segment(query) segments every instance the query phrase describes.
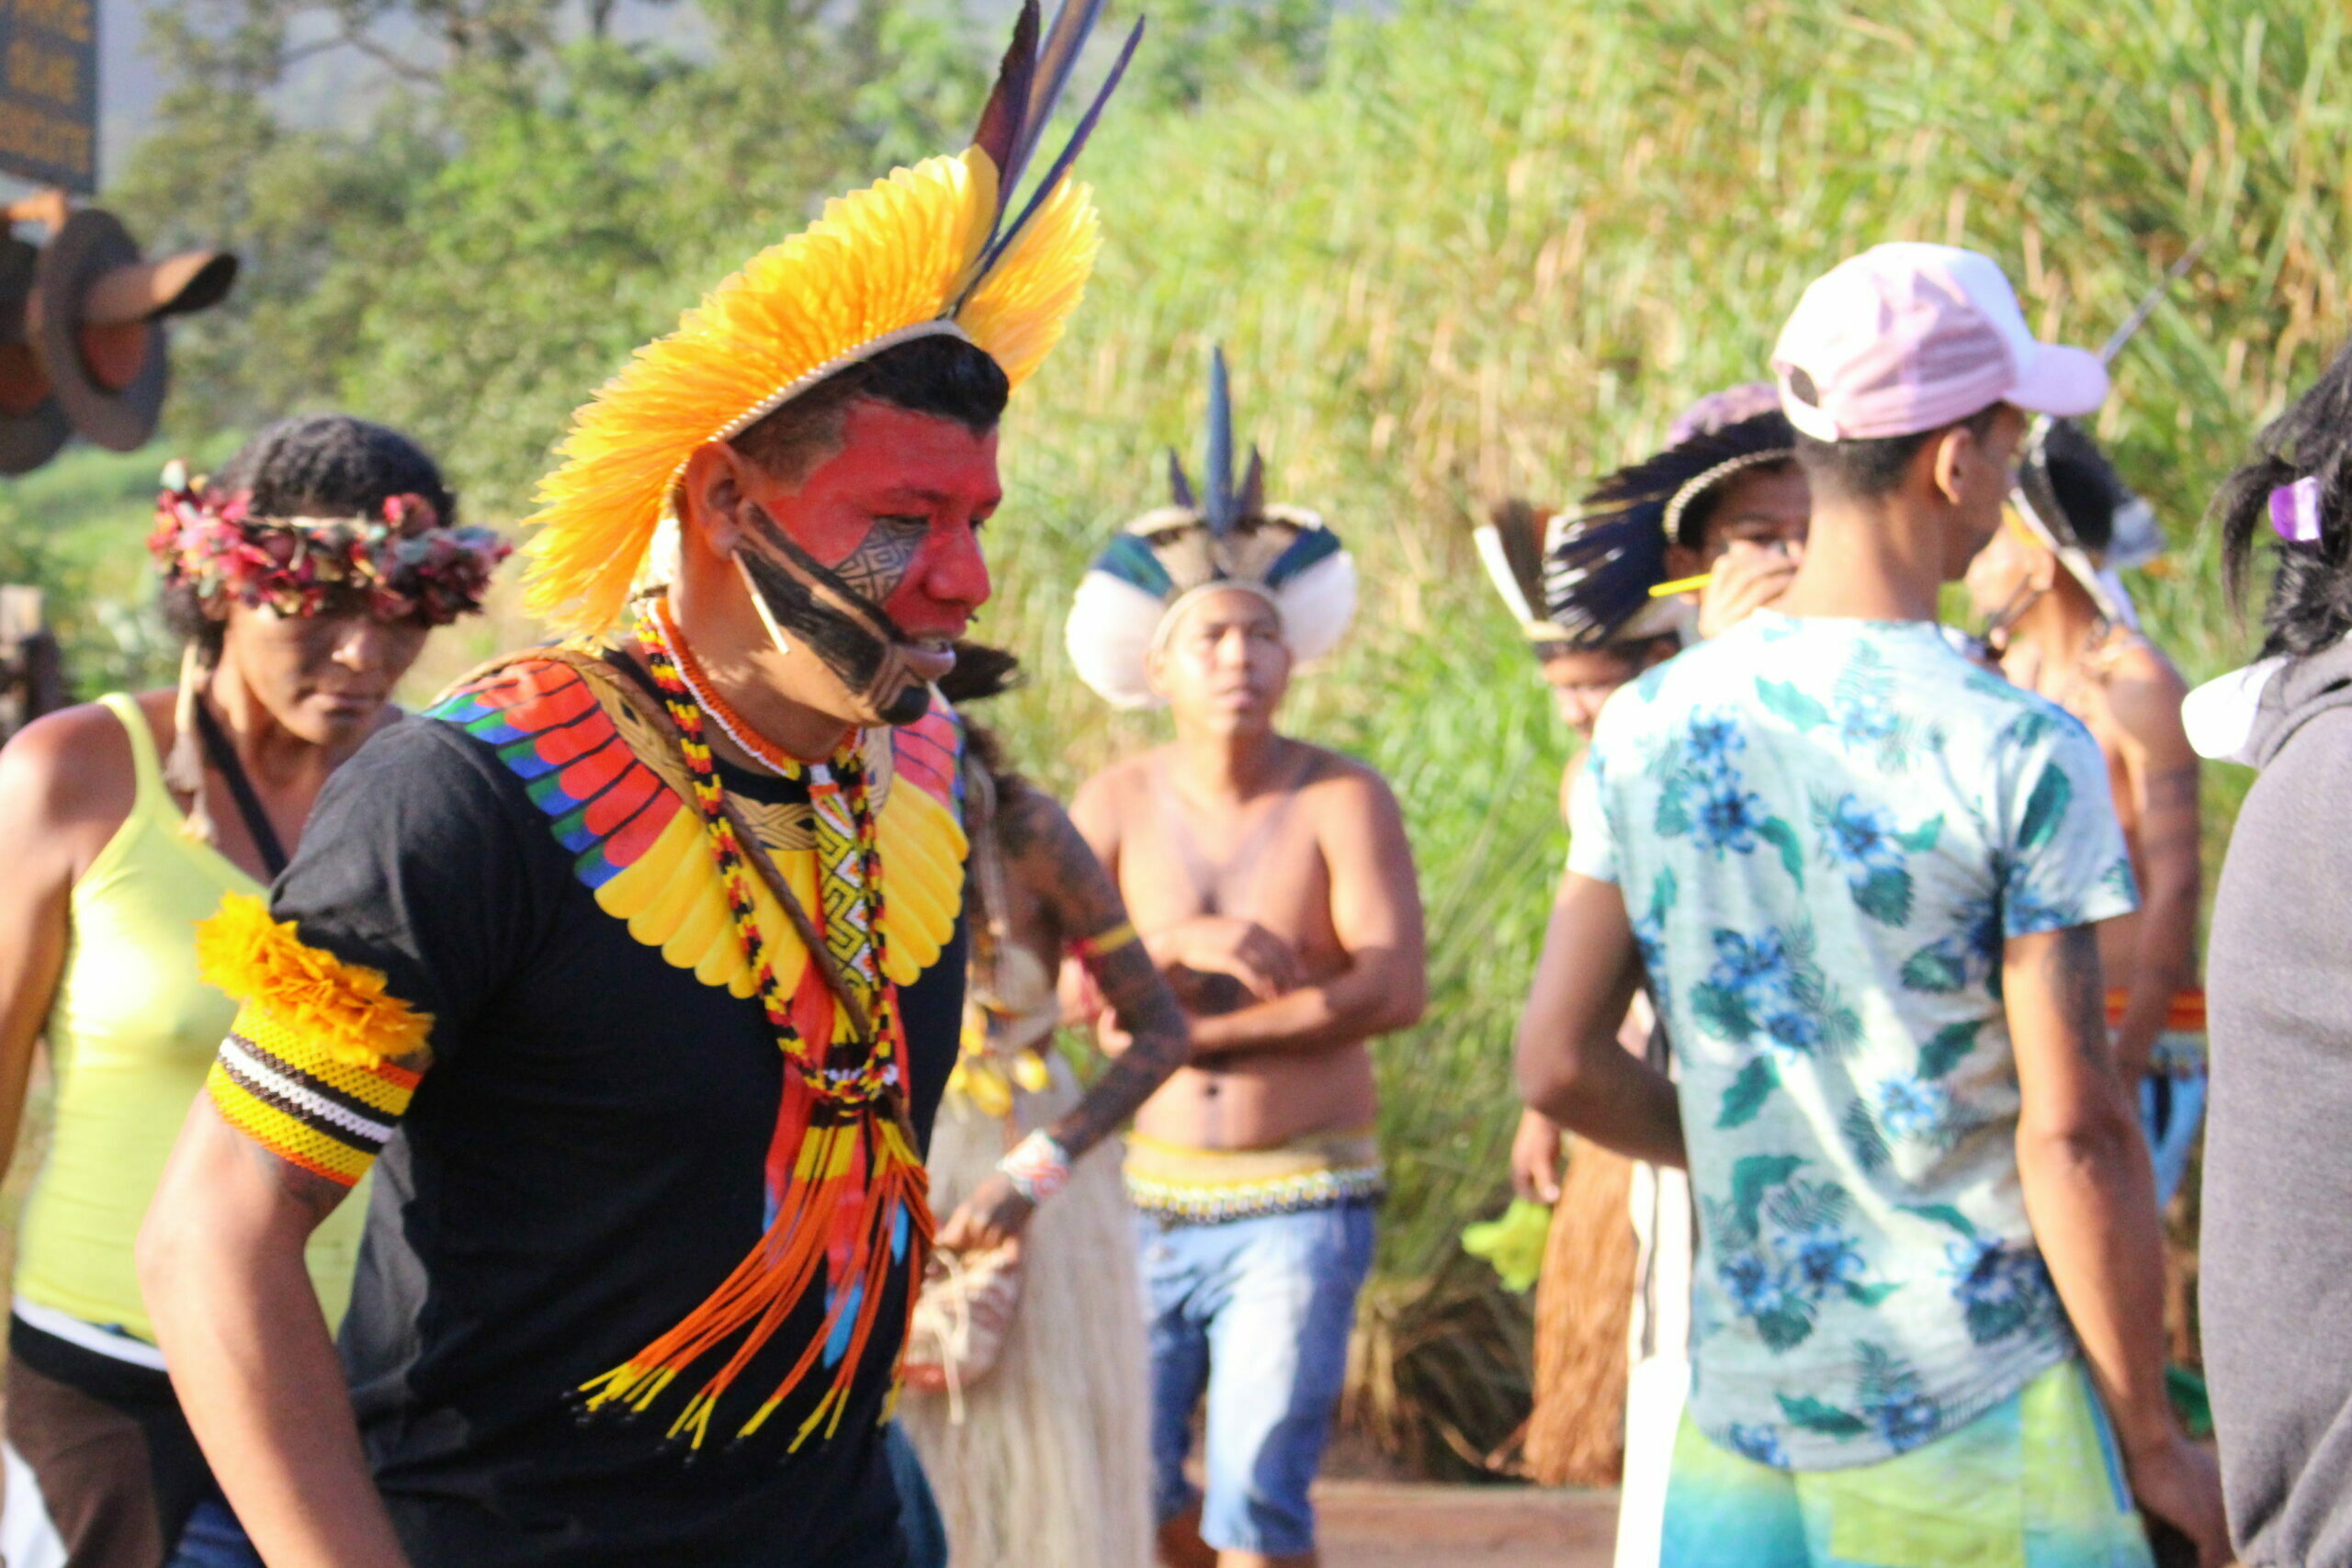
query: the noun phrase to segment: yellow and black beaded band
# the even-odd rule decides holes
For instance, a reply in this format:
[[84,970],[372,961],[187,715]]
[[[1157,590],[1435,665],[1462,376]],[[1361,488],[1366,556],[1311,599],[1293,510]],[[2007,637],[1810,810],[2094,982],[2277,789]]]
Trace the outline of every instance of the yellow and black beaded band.
[[224,1120],[281,1159],[347,1188],[360,1180],[388,1141],[420,1081],[421,1072],[401,1063],[423,1061],[432,1020],[389,991],[385,975],[300,942],[295,922],[275,920],[261,897],[232,894],[196,933],[200,975],[241,1005],[207,1078],[208,1094]]
[[356,1184],[380,1154],[420,1082],[420,1075],[388,1062],[361,1066],[335,1060],[322,1046],[286,1026],[264,1007],[249,1002],[241,1010],[208,1076],[208,1090],[223,1119],[281,1159],[346,1187]]

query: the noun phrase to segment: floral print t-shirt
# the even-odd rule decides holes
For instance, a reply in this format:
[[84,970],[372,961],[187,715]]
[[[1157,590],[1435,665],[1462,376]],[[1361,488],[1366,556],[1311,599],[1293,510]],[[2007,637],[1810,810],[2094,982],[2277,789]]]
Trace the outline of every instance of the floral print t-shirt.
[[1823,1470],[1879,1461],[1964,1425],[2075,1349],[2028,1223],[2014,1152],[2020,1091],[1999,989],[2003,939],[2102,920],[2135,908],[2134,885],[2101,756],[2086,729],[2057,706],[1965,661],[1931,624],[1788,617],[1767,610],[1650,671],[1610,702],[1572,796],[1570,870],[1620,886],[1679,1066],[1679,1095],[1702,1234],[1693,1292],[1693,1421],[1717,1443],[1780,1469]]

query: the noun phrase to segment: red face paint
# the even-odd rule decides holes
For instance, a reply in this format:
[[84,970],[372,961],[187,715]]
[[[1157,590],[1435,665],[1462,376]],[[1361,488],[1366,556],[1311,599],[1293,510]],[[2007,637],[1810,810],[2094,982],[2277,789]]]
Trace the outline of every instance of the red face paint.
[[[803,558],[788,563],[784,552],[752,542],[746,548],[759,558],[746,569],[773,628],[792,628],[781,639],[788,649],[805,648],[836,677],[858,722],[908,722],[927,705],[922,688],[953,668],[952,644],[991,590],[976,532],[1001,502],[994,432],[978,435],[956,421],[870,401],[853,404],[843,418],[843,445],[795,487],[753,480],[745,498],[768,514]],[[827,603],[828,590],[854,602],[839,608]],[[811,566],[829,581],[812,585]]]

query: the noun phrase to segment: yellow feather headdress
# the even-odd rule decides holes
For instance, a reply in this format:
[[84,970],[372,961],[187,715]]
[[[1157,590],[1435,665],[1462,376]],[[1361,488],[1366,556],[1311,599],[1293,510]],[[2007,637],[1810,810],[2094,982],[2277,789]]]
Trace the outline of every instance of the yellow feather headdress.
[[1101,240],[1091,192],[1069,172],[1141,36],[1137,23],[1098,96],[1019,215],[1006,221],[1012,196],[1104,0],[1068,0],[1040,44],[1037,0],[1026,0],[974,142],[960,154],[933,157],[829,203],[813,225],[760,253],[684,314],[675,332],[645,346],[575,415],[557,468],[542,480],[526,550],[526,609],[567,635],[596,637],[617,621],[686,461],[700,446],[733,435],[835,372],[917,336],[959,335],[990,355],[1017,389],[1054,346],[1081,296]]

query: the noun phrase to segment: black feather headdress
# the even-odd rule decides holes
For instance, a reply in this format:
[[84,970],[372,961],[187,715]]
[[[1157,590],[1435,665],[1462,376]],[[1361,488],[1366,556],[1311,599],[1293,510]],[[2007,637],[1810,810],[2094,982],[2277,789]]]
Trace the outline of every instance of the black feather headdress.
[[1664,631],[1652,589],[1668,579],[1667,552],[1669,543],[1697,548],[1717,489],[1745,469],[1789,460],[1794,454],[1794,431],[1776,410],[1692,434],[1663,452],[1607,476],[1584,497],[1575,518],[1555,524],[1545,554],[1544,586],[1546,618],[1562,628],[1575,644],[1589,646]]

